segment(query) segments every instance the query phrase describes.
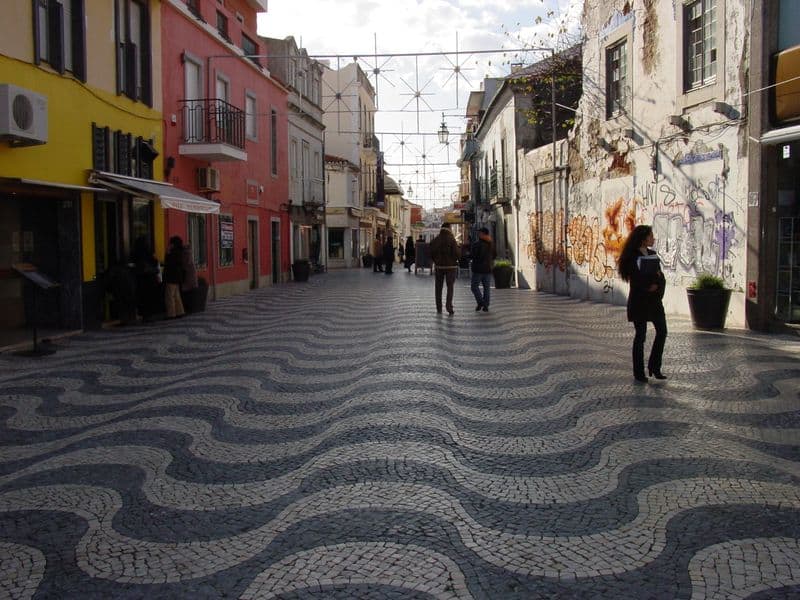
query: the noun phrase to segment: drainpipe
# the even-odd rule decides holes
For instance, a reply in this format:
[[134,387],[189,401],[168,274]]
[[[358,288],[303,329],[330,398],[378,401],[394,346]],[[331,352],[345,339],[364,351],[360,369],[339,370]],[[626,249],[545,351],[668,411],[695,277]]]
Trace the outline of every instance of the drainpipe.
[[551,47],[551,63],[552,67],[551,80],[551,118],[552,140],[552,164],[553,188],[552,211],[553,246],[552,247],[552,269],[553,274],[552,279],[553,286],[552,293],[556,294],[556,264],[555,260],[556,252],[556,205],[557,187],[556,170],[557,166],[556,157],[556,149],[557,145],[556,138],[556,117],[555,110],[556,106],[555,89],[555,49]]

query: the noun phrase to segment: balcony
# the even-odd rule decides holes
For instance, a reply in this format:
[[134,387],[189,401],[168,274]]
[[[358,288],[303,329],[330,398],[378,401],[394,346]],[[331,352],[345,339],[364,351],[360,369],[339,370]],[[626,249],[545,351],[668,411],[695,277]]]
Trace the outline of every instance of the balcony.
[[212,162],[227,161],[247,161],[247,155],[245,151],[245,115],[244,111],[224,101],[216,99],[181,100],[182,129],[182,143],[179,147],[179,155]]
[[498,193],[498,178],[496,169],[491,169],[488,182],[488,198],[491,200],[496,200]]
[[470,198],[470,182],[467,180],[462,180],[459,185],[459,196],[462,200]]

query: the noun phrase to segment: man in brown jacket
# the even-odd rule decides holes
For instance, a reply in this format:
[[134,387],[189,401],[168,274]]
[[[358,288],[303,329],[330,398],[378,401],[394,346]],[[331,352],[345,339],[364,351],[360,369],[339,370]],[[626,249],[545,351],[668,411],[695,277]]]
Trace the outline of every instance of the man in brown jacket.
[[435,290],[436,308],[438,313],[442,313],[442,292],[443,284],[445,281],[447,286],[446,303],[446,309],[450,315],[454,315],[453,302],[453,290],[458,267],[458,261],[460,257],[460,249],[451,231],[449,223],[444,223],[441,227],[440,232],[430,245],[430,255],[435,265]]

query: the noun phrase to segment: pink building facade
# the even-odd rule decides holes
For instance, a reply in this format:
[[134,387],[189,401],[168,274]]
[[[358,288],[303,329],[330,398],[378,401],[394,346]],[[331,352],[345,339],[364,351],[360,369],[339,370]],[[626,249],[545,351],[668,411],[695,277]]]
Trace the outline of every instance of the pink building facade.
[[287,138],[288,134],[287,91],[267,70],[263,43],[257,35],[257,13],[266,11],[266,0],[166,0],[162,4],[162,56],[165,180],[174,186],[218,202],[219,214],[166,209],[165,237],[177,235],[190,244],[199,275],[208,282],[213,299],[288,280],[290,269],[290,236]]

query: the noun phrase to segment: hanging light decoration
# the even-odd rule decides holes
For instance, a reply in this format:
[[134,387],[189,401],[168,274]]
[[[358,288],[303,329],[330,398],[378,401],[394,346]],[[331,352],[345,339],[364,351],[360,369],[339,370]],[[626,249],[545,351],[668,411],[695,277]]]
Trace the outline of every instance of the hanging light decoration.
[[445,122],[444,113],[442,113],[442,122],[440,127],[438,131],[438,139],[441,144],[447,144],[449,137],[449,131]]

